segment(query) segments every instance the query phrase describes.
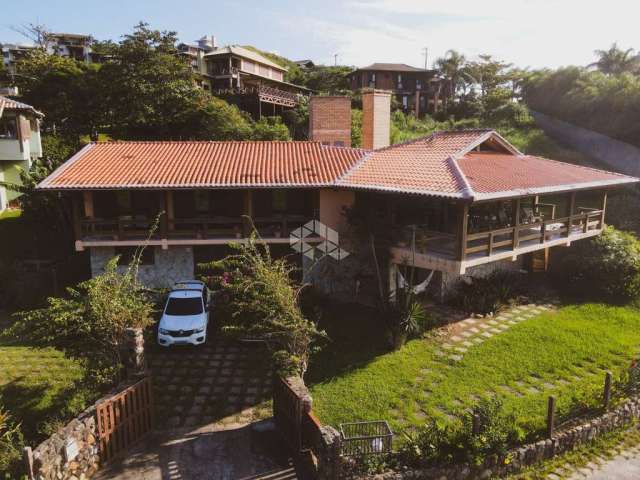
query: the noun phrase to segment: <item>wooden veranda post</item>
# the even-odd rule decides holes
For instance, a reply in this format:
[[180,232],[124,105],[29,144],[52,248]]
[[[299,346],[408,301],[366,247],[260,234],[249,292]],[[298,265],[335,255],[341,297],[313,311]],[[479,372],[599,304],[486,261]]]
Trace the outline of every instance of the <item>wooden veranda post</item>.
[[514,221],[513,244],[513,249],[514,251],[518,248],[519,244],[519,236],[520,216],[521,198],[516,198],[513,203],[514,213]]
[[253,192],[250,190],[245,190],[243,212],[246,217],[250,217],[244,219],[245,233],[244,237],[248,237],[251,233],[252,226],[251,221],[253,218]]
[[75,240],[81,240],[82,235],[81,218],[79,200],[79,196],[74,193],[71,197],[72,211],[73,223],[73,227]]
[[607,199],[607,192],[606,189],[603,193],[602,203],[602,207],[601,209],[602,211],[601,216],[600,227],[601,229],[605,227],[605,215]]
[[166,219],[169,231],[174,230],[175,227],[174,222],[175,217],[174,208],[174,200],[172,191],[166,191],[165,195],[166,209]]
[[577,192],[573,191],[569,194],[569,209],[568,214],[569,220],[567,228],[567,237],[569,237],[571,233],[571,228],[573,224],[573,222],[572,217],[575,211],[576,197],[576,193]]
[[459,239],[459,252],[458,256],[461,261],[464,261],[466,258],[467,236],[468,232],[469,204],[467,202],[463,202],[459,208]]
[[548,402],[547,421],[547,437],[552,438],[555,427],[555,416],[556,398],[553,396],[549,396]]

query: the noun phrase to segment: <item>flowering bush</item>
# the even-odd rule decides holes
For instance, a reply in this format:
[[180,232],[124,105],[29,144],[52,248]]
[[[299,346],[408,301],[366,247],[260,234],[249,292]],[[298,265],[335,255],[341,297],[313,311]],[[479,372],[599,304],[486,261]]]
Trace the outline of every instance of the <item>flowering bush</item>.
[[204,279],[214,291],[216,316],[222,323],[222,331],[237,338],[249,338],[265,341],[270,350],[277,370],[283,375],[294,374],[302,375],[306,372],[309,356],[317,341],[324,337],[324,333],[319,331],[313,322],[304,317],[300,307],[299,296],[303,287],[295,283],[292,279],[293,267],[284,259],[275,259],[271,257],[268,247],[257,244],[253,235],[246,244],[237,244],[231,245],[237,252],[219,261],[215,261],[201,266],[206,271]]

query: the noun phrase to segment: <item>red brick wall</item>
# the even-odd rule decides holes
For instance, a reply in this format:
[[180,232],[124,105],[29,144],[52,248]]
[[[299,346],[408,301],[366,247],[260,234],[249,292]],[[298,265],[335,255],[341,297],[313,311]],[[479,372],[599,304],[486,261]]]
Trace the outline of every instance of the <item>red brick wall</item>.
[[310,98],[309,109],[309,136],[310,140],[317,141],[334,145],[351,146],[351,98],[343,96],[314,96]]
[[365,89],[362,94],[363,111],[362,130],[362,148],[369,149],[375,149],[388,146],[390,142],[390,118],[391,96],[389,91]]

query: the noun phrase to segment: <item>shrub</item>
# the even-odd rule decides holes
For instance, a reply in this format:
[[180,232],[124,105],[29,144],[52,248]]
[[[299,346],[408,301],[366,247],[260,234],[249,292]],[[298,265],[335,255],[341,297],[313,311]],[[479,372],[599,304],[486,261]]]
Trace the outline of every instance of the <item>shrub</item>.
[[504,414],[502,403],[499,399],[484,399],[473,409],[472,414],[477,415],[479,419],[477,434],[473,432],[473,416],[467,416],[464,421],[462,427],[440,426],[434,421],[428,423],[421,427],[414,433],[404,433],[406,441],[399,450],[398,459],[401,464],[416,467],[421,467],[466,462],[478,465],[482,464],[486,458],[492,455],[504,457],[509,449],[524,438],[524,432],[516,425],[516,418],[514,414]]
[[18,424],[15,424],[10,414],[0,405],[0,475],[4,474],[8,476],[7,478],[18,478],[21,454],[23,443],[23,437]]
[[303,316],[298,299],[301,288],[292,279],[293,267],[284,259],[273,259],[267,246],[258,246],[254,234],[246,244],[232,244],[237,253],[218,261],[200,266],[205,270],[205,279],[213,290],[218,298],[223,298],[225,302],[215,302],[216,309],[220,311],[223,332],[238,338],[251,338],[265,341],[272,354],[272,359],[279,373],[283,375],[297,374],[302,376],[306,371],[310,353],[316,342],[324,337],[324,333],[319,331],[313,322]]
[[85,360],[92,374],[91,378],[99,383],[111,383],[118,380],[118,376],[121,370],[121,346],[124,339],[124,333],[127,328],[144,328],[152,323],[153,304],[148,291],[137,281],[137,269],[140,257],[140,250],[124,273],[119,272],[117,264],[119,257],[115,257],[108,262],[103,273],[79,284],[74,288],[67,288],[67,297],[59,298],[53,297],[47,298],[47,307],[16,313],[16,323],[7,331],[6,335],[39,347],[54,347],[74,357]]
[[504,414],[502,402],[496,398],[491,399],[483,399],[472,411],[472,415],[477,415],[479,430],[477,434],[473,433],[472,416],[465,416],[463,442],[470,462],[479,465],[488,457],[492,455],[504,457],[509,449],[524,438],[524,432],[517,426],[515,414]]
[[578,242],[562,257],[556,262],[552,262],[552,273],[561,291],[575,297],[614,302],[625,302],[637,299],[640,295],[640,241],[632,234],[623,232],[607,226],[602,234],[587,241]]
[[469,313],[483,314],[496,313],[511,301],[515,299],[520,295],[524,293],[524,286],[521,274],[514,272],[496,271],[486,277],[472,277],[461,279],[454,288],[449,301]]

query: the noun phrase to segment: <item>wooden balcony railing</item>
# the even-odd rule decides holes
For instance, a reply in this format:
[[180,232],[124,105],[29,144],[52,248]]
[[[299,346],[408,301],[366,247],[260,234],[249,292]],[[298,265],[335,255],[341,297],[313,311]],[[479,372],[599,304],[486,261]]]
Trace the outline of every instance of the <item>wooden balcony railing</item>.
[[[242,217],[217,217],[178,218],[168,219],[165,226],[161,224],[152,237],[155,238],[206,239],[211,238],[231,239],[247,237],[252,230],[248,220]],[[113,219],[85,219],[81,221],[81,238],[88,239],[134,240],[147,238],[153,221],[147,218],[136,218],[120,217]],[[293,214],[281,214],[263,217],[255,217],[252,223],[263,238],[287,238],[293,230],[310,220],[313,216]]]
[[604,225],[604,210],[579,208],[580,213],[566,217],[542,221],[467,235],[465,243],[464,254],[465,258],[471,255],[490,256],[499,251],[512,251],[522,247],[537,244],[543,244],[549,241],[561,238],[568,238],[572,236],[586,233],[590,231],[602,229]]
[[[467,234],[463,242],[462,260],[474,259],[491,256],[495,254],[514,251],[520,248],[536,245],[544,246],[546,242],[580,235],[604,228],[604,211],[597,209],[578,207],[578,213],[573,215],[561,218],[536,221],[520,225]],[[400,248],[407,249],[414,249],[416,253],[440,256],[451,259],[460,259],[460,239],[454,234],[432,231],[421,225],[408,226],[395,228],[395,245]]]

